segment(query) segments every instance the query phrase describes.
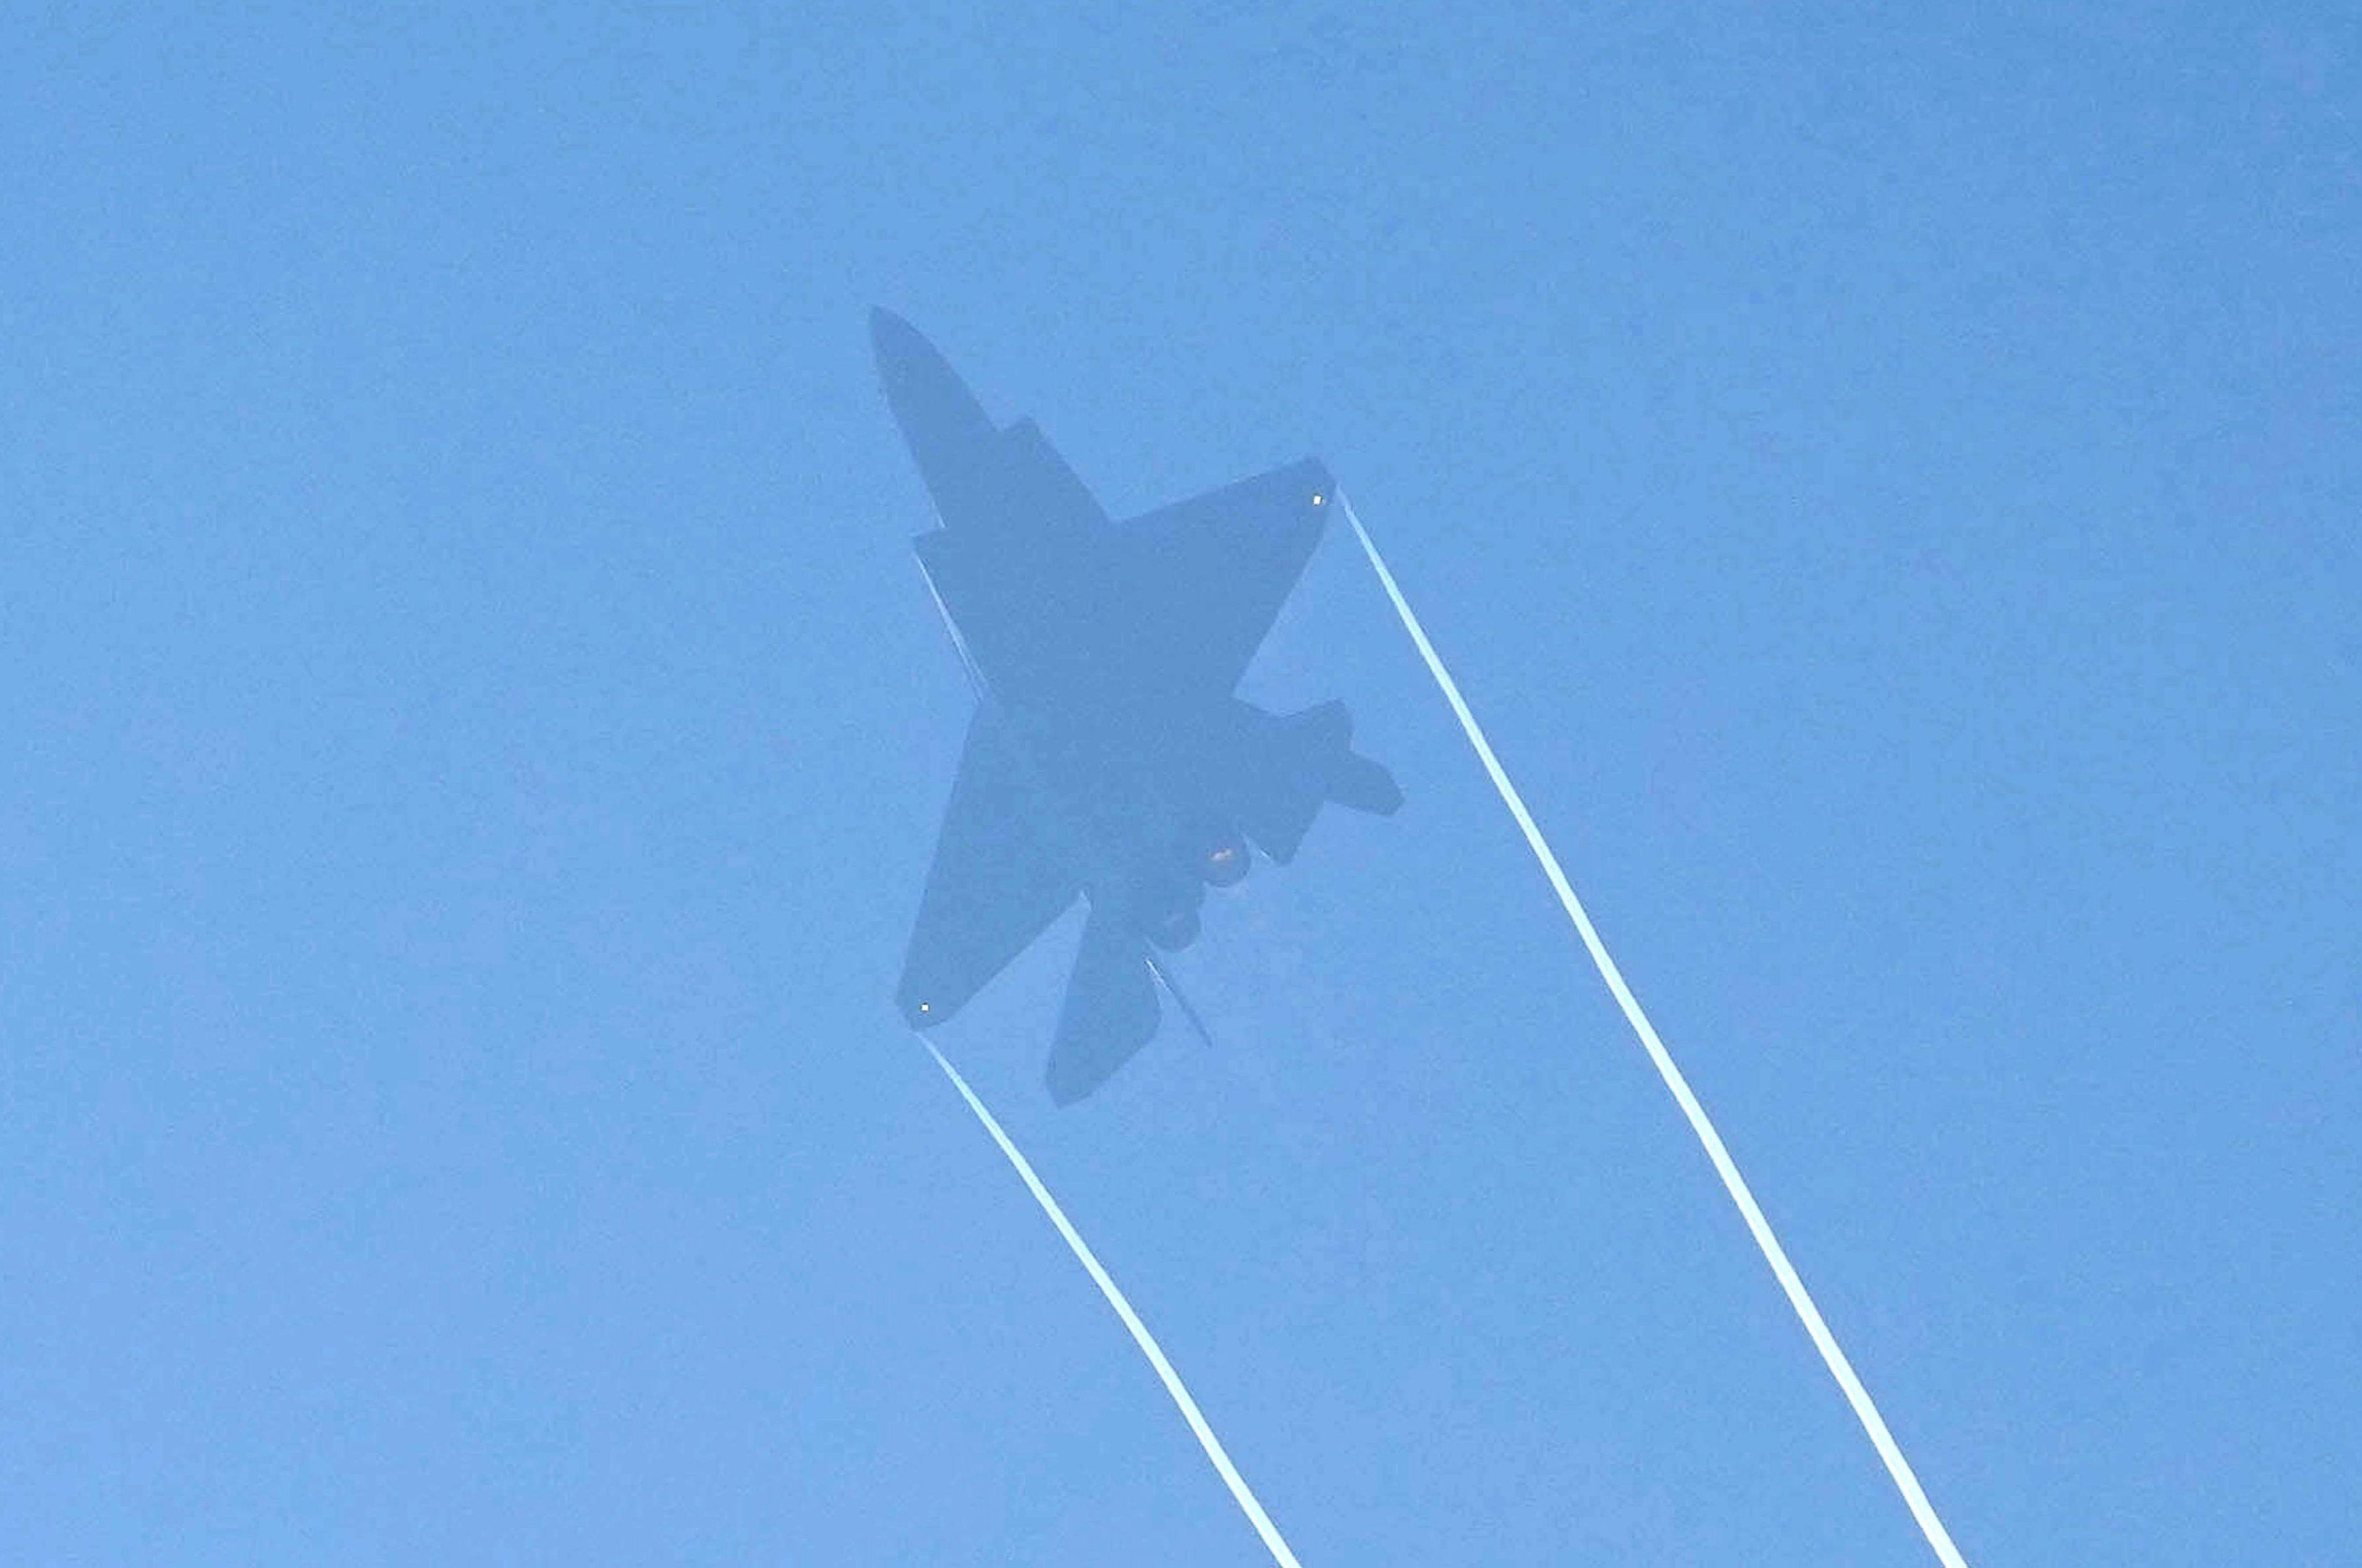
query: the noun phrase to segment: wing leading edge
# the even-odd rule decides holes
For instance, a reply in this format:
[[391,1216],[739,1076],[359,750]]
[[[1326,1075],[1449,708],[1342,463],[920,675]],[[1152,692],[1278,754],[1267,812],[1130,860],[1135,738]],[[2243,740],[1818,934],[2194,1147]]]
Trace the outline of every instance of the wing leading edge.
[[1137,613],[1134,633],[1150,657],[1144,661],[1164,672],[1178,690],[1226,695],[1243,675],[1319,543],[1332,501],[1333,486],[1324,464],[1307,459],[1163,507],[1119,526],[1117,546]]
[[898,1002],[907,1021],[921,1029],[943,1021],[966,1002],[1067,909],[1081,890],[1080,876],[1040,818],[1023,758],[991,704],[980,704],[972,720],[939,836],[898,992]]

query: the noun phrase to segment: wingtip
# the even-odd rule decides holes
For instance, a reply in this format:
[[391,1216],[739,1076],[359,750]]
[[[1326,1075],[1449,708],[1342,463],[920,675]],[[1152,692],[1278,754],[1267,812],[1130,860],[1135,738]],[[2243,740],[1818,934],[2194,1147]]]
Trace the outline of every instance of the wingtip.
[[916,1032],[925,1032],[947,1021],[957,1008],[938,999],[938,994],[919,993],[907,977],[895,996],[896,1007],[909,1028]]

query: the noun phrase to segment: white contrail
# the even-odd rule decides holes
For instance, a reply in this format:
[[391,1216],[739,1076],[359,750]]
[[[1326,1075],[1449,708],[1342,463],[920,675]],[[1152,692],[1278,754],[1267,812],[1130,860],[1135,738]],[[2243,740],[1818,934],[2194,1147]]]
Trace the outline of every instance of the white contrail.
[[1792,1306],[1854,1411],[1935,1553],[1948,1568],[1967,1566],[1877,1408],[1818,1310],[1713,1124],[1624,979],[1548,844],[1350,502],[1341,492],[1336,498],[1404,626],[1534,854],[1606,985],[1691,1126]]
[[1299,1562],[1237,1469],[1155,1340],[1020,1151],[955,1068],[931,1042],[919,1038],[1001,1151],[1120,1320],[1164,1386],[1223,1481],[1280,1568],[1302,1568]]

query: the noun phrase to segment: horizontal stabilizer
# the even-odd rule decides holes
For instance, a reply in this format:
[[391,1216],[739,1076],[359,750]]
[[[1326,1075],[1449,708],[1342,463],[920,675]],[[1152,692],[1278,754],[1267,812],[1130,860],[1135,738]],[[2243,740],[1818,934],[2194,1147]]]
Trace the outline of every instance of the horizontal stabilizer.
[[1342,702],[1332,701],[1282,718],[1242,702],[1234,705],[1242,723],[1234,808],[1241,829],[1275,862],[1290,862],[1323,803],[1330,801],[1373,814],[1389,815],[1398,809],[1404,797],[1389,772],[1381,765],[1351,750],[1352,721]]
[[1352,810],[1377,815],[1391,815],[1401,807],[1405,796],[1388,770],[1381,764],[1346,749],[1329,758],[1324,774],[1329,800]]
[[1047,1088],[1055,1104],[1066,1106],[1094,1092],[1155,1035],[1162,1014],[1148,955],[1140,935],[1127,929],[1112,910],[1091,906],[1060,1017],[1046,1072]]

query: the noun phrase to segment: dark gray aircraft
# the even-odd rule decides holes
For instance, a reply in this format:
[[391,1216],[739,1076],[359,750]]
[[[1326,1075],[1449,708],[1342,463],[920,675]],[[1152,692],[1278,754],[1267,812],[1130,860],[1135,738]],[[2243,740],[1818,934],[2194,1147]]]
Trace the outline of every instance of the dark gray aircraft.
[[941,526],[913,543],[977,699],[897,993],[903,1017],[922,1030],[949,1018],[1081,896],[1089,911],[1046,1068],[1049,1093],[1062,1106],[1091,1093],[1155,1034],[1162,1015],[1156,986],[1173,987],[1150,949],[1183,949],[1198,935],[1206,885],[1231,886],[1250,869],[1250,842],[1275,862],[1291,860],[1323,801],[1390,815],[1403,798],[1386,769],[1350,749],[1351,717],[1336,701],[1282,718],[1232,694],[1317,544],[1334,493],[1325,468],[1309,458],[1116,525],[1029,418],[999,429],[940,354],[905,320],[878,309],[870,324],[885,394],[933,502]]

